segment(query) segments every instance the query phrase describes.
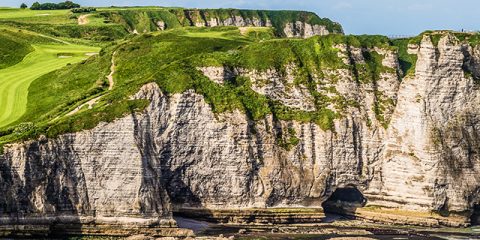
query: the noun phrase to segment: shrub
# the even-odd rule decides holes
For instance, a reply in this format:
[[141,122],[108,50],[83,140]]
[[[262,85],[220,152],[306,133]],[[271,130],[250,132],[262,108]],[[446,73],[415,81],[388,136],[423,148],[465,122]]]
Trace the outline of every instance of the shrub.
[[48,10],[65,9],[80,8],[80,5],[72,2],[70,1],[64,1],[66,2],[56,3],[43,3],[41,4],[38,2],[33,3],[31,7],[29,8],[32,10]]
[[75,8],[71,9],[71,12],[74,13],[82,13],[95,12],[96,10],[96,8],[90,7],[83,7],[79,8]]

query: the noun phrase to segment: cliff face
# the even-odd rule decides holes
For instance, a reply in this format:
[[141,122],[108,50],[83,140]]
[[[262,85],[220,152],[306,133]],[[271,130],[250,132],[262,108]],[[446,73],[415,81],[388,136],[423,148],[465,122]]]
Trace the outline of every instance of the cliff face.
[[[480,180],[478,103],[480,95],[475,77],[478,73],[479,48],[461,43],[450,35],[444,35],[436,46],[427,35],[409,50],[418,55],[415,75],[402,79],[397,55],[394,51],[380,48],[360,49],[342,45],[336,46],[342,59],[351,66],[359,66],[365,61],[363,51],[383,55],[382,65],[390,70],[383,72],[377,81],[358,82],[359,68],[329,70],[317,78],[319,92],[327,92],[331,98],[341,98],[354,103],[341,111],[333,104],[328,107],[342,116],[334,120],[333,130],[325,130],[315,123],[280,120],[272,115],[254,122],[243,111],[215,114],[202,96],[192,91],[167,96],[153,83],[145,85],[134,97],[151,100],[150,106],[141,113],[135,113],[110,123],[103,123],[92,130],[63,135],[56,139],[45,139],[8,145],[1,159],[0,188],[4,194],[0,195],[0,214],[4,223],[43,221],[47,223],[62,217],[99,222],[129,224],[167,224],[172,212],[188,208],[207,209],[211,211],[226,209],[285,207],[319,207],[339,188],[357,188],[367,200],[367,207],[356,211],[357,216],[378,220],[433,225],[468,225],[478,199]],[[285,105],[307,111],[315,107],[310,103],[313,97],[301,86],[291,86],[289,71],[296,69],[293,63],[284,74],[272,70],[261,72],[242,69],[229,69],[210,67],[199,69],[219,85],[232,76],[248,76],[252,81],[252,89]]]
[[171,216],[169,199],[161,182],[161,173],[158,168],[159,160],[150,157],[148,142],[148,132],[143,128],[149,125],[139,116],[121,119],[112,124],[103,124],[92,131],[65,135],[53,140],[43,139],[25,144],[13,144],[5,154],[1,162],[1,180],[4,193],[0,199],[1,224],[30,223],[48,224],[52,222],[73,223],[87,223],[95,219],[97,223],[134,225],[138,224],[168,224]]
[[[453,37],[448,35],[440,39],[437,47],[425,37],[418,49],[418,58],[415,77],[411,79],[405,79],[400,87],[397,106],[393,115],[385,145],[383,167],[385,173],[382,190],[388,195],[387,200],[400,200],[415,209],[422,208],[458,212],[471,210],[474,204],[478,204],[478,138],[477,134],[478,122],[478,110],[475,106],[479,100],[478,84],[466,70],[477,67],[469,60],[478,58],[478,53],[469,44],[461,44]],[[400,188],[404,181],[409,188]]]
[[330,33],[343,33],[342,27],[338,24],[326,18],[320,18],[315,13],[296,11],[282,11],[223,9],[158,9],[154,10],[127,10],[107,12],[99,14],[109,21],[124,25],[128,31],[135,33],[140,33],[153,31],[170,29],[182,26],[204,27],[230,26],[241,27],[271,27],[275,28],[275,32],[278,36],[293,37],[301,37],[305,38],[317,35],[326,35]]

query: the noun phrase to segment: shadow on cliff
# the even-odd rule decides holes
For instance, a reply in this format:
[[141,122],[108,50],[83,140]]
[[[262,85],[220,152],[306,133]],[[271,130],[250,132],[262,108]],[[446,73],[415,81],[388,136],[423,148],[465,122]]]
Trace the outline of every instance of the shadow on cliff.
[[162,166],[162,173],[165,185],[170,199],[173,206],[173,216],[176,217],[190,218],[207,221],[212,221],[213,213],[202,205],[200,198],[191,190],[190,186],[183,181],[182,177],[188,167],[189,166],[184,165],[177,168],[173,170],[169,167]]
[[470,221],[471,225],[476,226],[480,225],[480,204],[474,204],[473,209],[473,211],[470,217]]
[[[6,152],[0,160],[0,189],[4,194],[0,198],[0,215],[4,221],[0,223],[5,231],[10,228],[9,236],[21,236],[28,234],[35,236],[63,236],[67,234],[77,234],[82,232],[82,225],[79,214],[90,213],[89,208],[85,204],[88,200],[86,193],[85,178],[82,172],[77,172],[78,159],[73,153],[73,139],[69,137],[64,137],[52,143],[45,139],[26,144],[23,150],[24,154],[14,158],[12,154]],[[15,161],[20,161],[24,164],[22,168],[15,167]],[[62,147],[57,148],[49,146],[52,144]]]
[[344,188],[337,188],[332,194],[322,205],[325,215],[323,221],[328,223],[333,222],[339,220],[350,220],[355,219],[357,209],[366,206],[367,200],[360,191],[356,188],[352,186],[349,186]]

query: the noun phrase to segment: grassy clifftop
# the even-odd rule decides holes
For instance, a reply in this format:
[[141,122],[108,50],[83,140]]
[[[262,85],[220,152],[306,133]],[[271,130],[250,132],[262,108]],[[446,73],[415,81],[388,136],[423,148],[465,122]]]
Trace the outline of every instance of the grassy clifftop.
[[253,21],[259,23],[264,26],[269,25],[273,26],[276,32],[277,36],[284,36],[283,30],[287,23],[304,22],[313,25],[324,25],[328,31],[334,33],[343,33],[341,25],[332,21],[327,18],[320,18],[315,13],[302,11],[280,11],[258,10],[222,9],[193,9],[171,8],[157,9],[143,10],[135,9],[131,10],[129,9],[106,11],[102,12],[97,15],[105,18],[107,22],[117,23],[126,26],[130,31],[145,32],[156,31],[159,27],[159,22],[163,22],[165,29],[190,26],[205,26],[209,25],[211,21],[218,22],[227,22],[231,21],[231,25],[239,25],[234,21],[239,21],[244,22],[248,25],[252,25]]
[[26,55],[34,50],[31,44],[45,44],[55,42],[47,37],[32,33],[10,29],[0,29],[0,69],[6,68],[14,65],[20,62]]
[[237,9],[195,9],[152,7],[113,7],[109,8],[97,8],[95,12],[85,13],[75,13],[68,10],[39,10],[3,8],[0,15],[0,26],[22,29],[57,37],[72,39],[84,39],[101,43],[122,39],[129,36],[132,32],[143,33],[169,29],[193,26],[215,26],[215,24],[231,26],[271,26],[276,36],[281,37],[285,35],[284,30],[287,23],[303,22],[312,25],[322,25],[331,33],[343,33],[341,25],[326,18],[321,18],[314,13],[302,11],[241,10]]
[[[384,37],[361,37],[338,35],[319,36],[307,39],[293,39],[277,38],[263,29],[252,28],[246,33],[242,33],[237,27],[218,27],[214,28],[180,28],[152,34],[143,34],[103,48],[98,56],[92,56],[88,60],[62,68],[42,76],[31,83],[28,93],[27,111],[14,123],[0,130],[0,144],[46,135],[51,138],[59,134],[93,128],[101,121],[111,121],[128,113],[141,110],[148,105],[148,101],[128,99],[143,85],[150,82],[156,82],[166,94],[180,93],[192,89],[203,95],[215,113],[229,112],[238,109],[243,111],[254,121],[271,114],[279,119],[318,123],[324,130],[332,129],[333,119],[340,117],[337,112],[331,110],[327,106],[332,103],[341,108],[347,105],[356,105],[341,98],[332,98],[318,92],[312,76],[321,74],[323,69],[351,68],[338,57],[339,50],[334,45],[341,44],[362,48],[377,47],[391,47],[389,41]],[[315,99],[316,111],[303,111],[286,107],[280,103],[252,90],[250,79],[241,76],[221,84],[215,83],[201,73],[197,67],[210,66],[221,66],[262,71],[269,69],[276,69],[280,72],[285,72],[285,64],[294,63],[298,66],[295,76],[295,84],[307,85]],[[378,58],[367,59],[365,77],[367,82],[372,79],[383,69]],[[115,87],[109,91],[105,82],[110,69],[113,52],[116,71],[114,75]],[[92,107],[81,107],[85,102],[101,97]],[[80,107],[79,111],[72,115],[67,114]]]
[[[29,84],[23,91],[22,101],[26,103],[25,112],[14,121],[0,128],[0,145],[43,135],[54,137],[60,134],[93,128],[101,121],[110,121],[135,111],[140,111],[148,105],[148,101],[129,99],[138,89],[148,82],[156,82],[166,94],[180,93],[190,89],[202,95],[216,113],[241,110],[254,121],[270,115],[278,119],[316,123],[325,130],[333,130],[333,120],[342,117],[342,111],[347,107],[358,107],[359,103],[343,98],[332,86],[338,77],[324,75],[329,70],[343,70],[353,72],[355,84],[373,84],[384,74],[396,71],[382,65],[383,56],[370,49],[379,48],[397,52],[405,74],[413,74],[416,58],[407,52],[408,44],[414,42],[419,38],[394,40],[381,36],[346,36],[340,33],[303,39],[281,38],[274,28],[260,27],[216,27],[206,28],[190,27],[196,21],[203,21],[213,17],[222,21],[234,16],[261,21],[270,21],[273,26],[299,20],[312,24],[332,24],[332,32],[341,31],[340,26],[307,12],[221,9],[192,10],[173,8],[104,8],[88,16],[90,23],[80,26],[76,20],[80,15],[66,12],[55,12],[38,15],[43,13],[15,10],[22,16],[13,14],[0,19],[0,71],[7,75],[18,66],[41,45],[51,45],[60,52],[51,59],[61,64],[28,80]],[[314,100],[314,111],[305,111],[288,107],[279,102],[253,90],[252,78],[238,76],[221,84],[213,82],[199,71],[198,67],[217,66],[232,69],[238,68],[262,72],[272,69],[285,76],[289,64],[295,65],[293,87],[305,86]],[[361,63],[344,62],[339,56],[343,54],[352,54],[340,49],[338,45],[360,49],[365,61]],[[165,23],[166,30],[149,33],[129,34],[125,28],[144,26],[147,31],[157,28],[159,19]],[[112,60],[115,64],[114,87],[110,91],[107,78],[111,70]],[[96,51],[85,46],[98,46],[103,47],[98,55],[88,56],[83,53]],[[384,106],[380,102],[375,110],[379,121],[383,121],[382,110]],[[462,35],[464,40],[474,43],[479,37]],[[77,46],[81,53],[76,55],[74,49],[68,49],[68,45]],[[32,64],[24,64],[24,72],[28,72]],[[56,21],[47,24],[49,18]],[[4,83],[0,78],[0,86]]]

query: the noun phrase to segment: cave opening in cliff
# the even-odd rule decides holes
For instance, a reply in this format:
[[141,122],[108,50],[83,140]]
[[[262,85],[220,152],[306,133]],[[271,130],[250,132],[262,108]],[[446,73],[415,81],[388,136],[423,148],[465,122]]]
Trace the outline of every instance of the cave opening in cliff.
[[324,202],[322,204],[323,209],[328,219],[329,215],[335,214],[345,216],[350,218],[354,218],[357,209],[365,206],[367,199],[363,195],[357,188],[352,186],[341,188],[337,188],[328,199]]
[[473,211],[471,216],[470,217],[470,221],[471,225],[480,225],[480,204],[475,204],[473,207]]

